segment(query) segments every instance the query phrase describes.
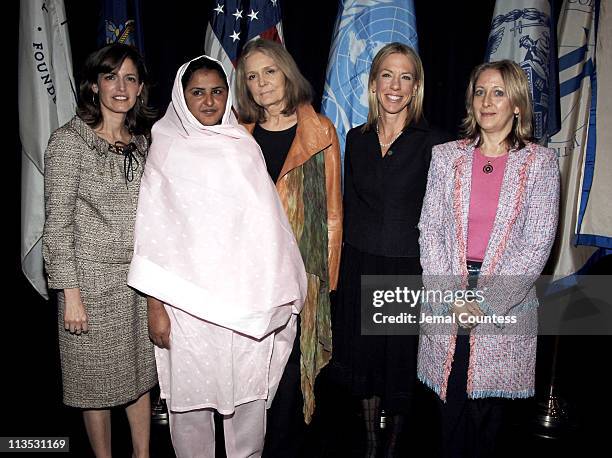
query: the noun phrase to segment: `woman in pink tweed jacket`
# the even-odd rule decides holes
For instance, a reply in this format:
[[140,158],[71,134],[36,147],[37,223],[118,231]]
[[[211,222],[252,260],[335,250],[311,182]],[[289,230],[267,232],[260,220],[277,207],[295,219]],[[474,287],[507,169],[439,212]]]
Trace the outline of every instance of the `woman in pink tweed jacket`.
[[465,292],[468,287],[468,270],[478,275],[475,293],[480,291],[480,298],[470,302],[429,302],[423,305],[422,312],[441,322],[423,324],[419,345],[418,376],[441,399],[443,446],[446,455],[482,456],[493,450],[500,423],[502,402],[499,398],[526,398],[534,394],[538,302],[534,283],[546,263],[555,235],[558,215],[559,177],[557,158],[553,151],[530,142],[532,127],[532,112],[527,79],[521,68],[510,60],[480,65],[473,71],[466,94],[467,115],[464,124],[466,138],[434,147],[420,223],[420,245],[424,284],[428,290],[449,290]]

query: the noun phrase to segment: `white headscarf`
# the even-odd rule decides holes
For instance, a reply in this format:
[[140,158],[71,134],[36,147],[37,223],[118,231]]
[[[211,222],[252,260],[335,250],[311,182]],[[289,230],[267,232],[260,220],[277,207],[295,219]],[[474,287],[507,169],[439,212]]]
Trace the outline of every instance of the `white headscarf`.
[[203,126],[189,110],[185,101],[181,79],[190,62],[179,68],[173,87],[172,101],[163,117],[152,128],[153,139],[141,185],[135,231],[135,249],[128,280],[131,286],[202,319],[253,337],[259,338],[285,325],[292,313],[299,313],[306,295],[306,275],[300,252],[273,183],[268,175],[261,151],[255,141],[243,127],[238,125],[231,109],[231,92],[228,96],[225,113],[219,125]]

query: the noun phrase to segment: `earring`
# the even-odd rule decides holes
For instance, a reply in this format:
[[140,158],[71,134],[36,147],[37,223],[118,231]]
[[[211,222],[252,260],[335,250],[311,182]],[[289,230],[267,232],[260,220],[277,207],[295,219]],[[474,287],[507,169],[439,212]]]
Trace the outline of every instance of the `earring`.
[[519,114],[520,113],[514,113],[514,118],[518,120]]
[[92,103],[95,107],[97,105],[96,100],[97,93],[93,92],[92,95]]

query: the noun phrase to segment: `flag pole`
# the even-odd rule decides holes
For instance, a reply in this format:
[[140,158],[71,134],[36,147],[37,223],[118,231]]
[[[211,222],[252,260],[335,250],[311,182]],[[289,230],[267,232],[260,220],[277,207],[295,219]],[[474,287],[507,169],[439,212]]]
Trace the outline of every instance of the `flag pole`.
[[556,335],[554,338],[551,367],[551,373],[549,383],[547,389],[547,394],[546,398],[538,403],[537,407],[536,416],[533,423],[534,434],[539,437],[547,439],[557,439],[563,436],[569,425],[569,417],[565,407],[566,403],[558,394],[557,384],[558,380],[557,375],[557,366],[560,344],[560,336]]

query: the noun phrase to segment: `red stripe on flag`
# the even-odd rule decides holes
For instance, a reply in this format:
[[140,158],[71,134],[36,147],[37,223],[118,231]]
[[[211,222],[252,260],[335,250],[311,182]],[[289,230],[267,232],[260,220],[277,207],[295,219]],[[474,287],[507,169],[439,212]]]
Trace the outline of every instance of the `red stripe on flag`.
[[282,41],[279,34],[277,29],[276,26],[274,26],[261,33],[260,36],[262,38],[271,40],[282,44]]

